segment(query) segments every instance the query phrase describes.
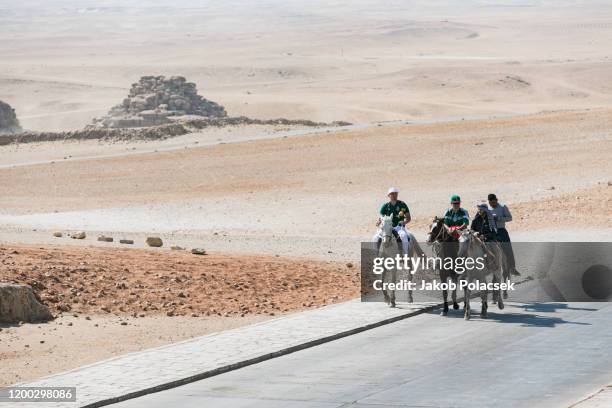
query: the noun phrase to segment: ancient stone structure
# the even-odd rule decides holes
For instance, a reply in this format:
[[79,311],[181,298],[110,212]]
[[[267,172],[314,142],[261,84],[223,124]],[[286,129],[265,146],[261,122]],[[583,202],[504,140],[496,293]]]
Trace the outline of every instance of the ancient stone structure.
[[13,108],[8,104],[0,100],[0,133],[16,133],[21,132],[21,128],[15,112]]
[[222,118],[227,116],[225,109],[220,105],[204,98],[197,93],[196,85],[181,76],[175,76],[167,78],[163,76],[145,76],[131,86],[128,97],[123,100],[122,104],[113,107],[105,117],[94,120],[94,125],[109,128],[124,128],[153,126],[167,124],[178,118],[188,115],[210,118]]

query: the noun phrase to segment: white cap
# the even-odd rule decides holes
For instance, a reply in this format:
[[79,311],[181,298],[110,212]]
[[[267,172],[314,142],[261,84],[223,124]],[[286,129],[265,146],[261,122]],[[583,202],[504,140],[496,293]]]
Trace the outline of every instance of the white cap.
[[399,190],[398,189],[394,187],[390,187],[387,194],[395,193],[399,193]]

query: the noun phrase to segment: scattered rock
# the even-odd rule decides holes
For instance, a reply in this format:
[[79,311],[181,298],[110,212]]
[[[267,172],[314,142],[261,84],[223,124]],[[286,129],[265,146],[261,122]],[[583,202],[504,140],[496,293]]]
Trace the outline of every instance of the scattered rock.
[[54,319],[47,306],[43,305],[36,297],[31,287],[27,285],[9,284],[0,284],[0,322],[9,323],[16,323],[21,321],[28,322],[35,322],[48,321]]
[[346,267],[349,268],[353,268],[354,265],[350,262],[348,262],[347,264],[346,262]]
[[163,242],[161,238],[159,237],[147,237],[145,242],[146,242],[147,245],[151,247],[161,247],[163,246]]
[[83,231],[78,231],[78,232],[71,234],[71,238],[74,239],[85,239],[86,237],[86,233]]
[[206,255],[206,251],[202,248],[193,248],[191,251],[192,254],[201,255]]
[[98,236],[97,240],[103,242],[113,242],[114,239],[111,237],[106,236],[102,235],[101,235],[99,236]]
[[180,250],[184,250],[186,249],[182,247],[177,245],[173,245],[172,247],[171,245],[171,250],[175,250],[180,251]]
[[61,232],[54,232],[53,235],[55,237],[62,237],[63,235],[63,233]]
[[121,244],[134,244],[134,241],[130,239],[120,239],[119,242]]

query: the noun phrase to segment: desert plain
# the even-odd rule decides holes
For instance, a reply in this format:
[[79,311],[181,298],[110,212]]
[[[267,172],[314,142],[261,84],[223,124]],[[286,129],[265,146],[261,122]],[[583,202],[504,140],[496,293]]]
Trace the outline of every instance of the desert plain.
[[[411,230],[423,240],[432,217],[443,214],[451,194],[460,194],[469,212],[492,191],[509,206],[515,219],[507,226],[514,240],[610,240],[612,236],[612,53],[612,7],[604,2],[424,2],[349,2],[156,2],[35,1],[19,4],[0,2],[0,100],[12,104],[24,129],[39,131],[68,131],[82,128],[123,100],[130,85],[144,75],[182,75],[195,82],[201,95],[224,106],[231,116],[351,122],[351,127],[323,128],[278,125],[211,128],[172,138],[146,141],[76,140],[0,145],[0,281],[31,283],[59,317],[47,324],[0,325],[0,385],[23,381],[131,351],[168,343],[358,296],[359,243],[372,237],[378,210],[389,186],[396,186],[412,211]],[[203,275],[222,277],[229,289],[221,294]],[[206,256],[168,249],[171,245],[206,248]],[[152,234],[165,240],[162,248],[146,248],[144,239]],[[67,238],[76,231],[87,232],[83,241]],[[115,237],[112,243],[96,241],[98,235]],[[134,239],[134,245],[119,245],[118,239]]]

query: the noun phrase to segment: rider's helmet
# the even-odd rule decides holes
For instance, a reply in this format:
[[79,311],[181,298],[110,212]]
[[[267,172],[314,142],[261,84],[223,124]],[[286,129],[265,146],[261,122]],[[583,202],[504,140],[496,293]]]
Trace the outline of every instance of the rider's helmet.
[[455,194],[451,196],[450,201],[451,204],[456,202],[460,203],[461,201],[460,196]]
[[395,193],[399,193],[399,190],[398,189],[394,187],[390,187],[388,190],[387,194]]

